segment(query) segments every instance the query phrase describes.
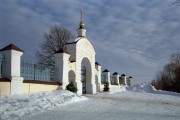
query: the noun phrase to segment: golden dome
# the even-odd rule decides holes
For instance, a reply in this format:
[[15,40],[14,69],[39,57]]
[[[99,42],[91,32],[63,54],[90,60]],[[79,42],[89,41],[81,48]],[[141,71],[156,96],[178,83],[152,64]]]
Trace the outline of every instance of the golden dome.
[[80,20],[79,27],[81,29],[85,28],[84,27],[84,23],[81,21]]

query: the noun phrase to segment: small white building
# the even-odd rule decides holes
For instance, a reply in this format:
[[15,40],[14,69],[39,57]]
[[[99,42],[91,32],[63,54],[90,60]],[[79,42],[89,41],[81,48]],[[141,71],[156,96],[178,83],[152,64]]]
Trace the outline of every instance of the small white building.
[[58,78],[59,78],[59,80],[62,84],[62,88],[65,89],[66,85],[72,80],[78,89],[78,94],[83,94],[87,93],[89,94],[93,94],[99,91],[100,91],[101,79],[101,66],[96,62],[95,64],[95,57],[96,53],[92,43],[87,39],[86,34],[86,29],[84,28],[84,24],[81,19],[80,23],[79,24],[79,29],[77,30],[78,34],[78,37],[74,40],[69,41],[66,45],[66,51],[62,50],[55,53],[55,63],[58,70],[59,71],[61,71]]

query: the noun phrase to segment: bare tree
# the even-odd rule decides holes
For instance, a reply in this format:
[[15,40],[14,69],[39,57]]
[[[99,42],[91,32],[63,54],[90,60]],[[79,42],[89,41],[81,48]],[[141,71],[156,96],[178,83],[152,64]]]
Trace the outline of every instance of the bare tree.
[[180,53],[174,53],[176,54],[172,54],[170,58],[170,62],[164,66],[164,67],[163,71],[158,72],[158,73],[155,80],[154,80],[150,83],[157,89],[165,90],[170,91],[180,92]]
[[176,66],[180,66],[180,53],[175,53],[171,55],[170,60],[173,64],[176,64]]
[[172,5],[176,4],[180,2],[180,0],[176,0],[172,2],[171,5]]
[[49,32],[48,33],[44,33],[44,40],[40,45],[40,49],[41,50],[37,51],[36,56],[38,63],[46,66],[50,66],[54,67],[55,65],[55,61],[54,56],[53,54],[58,51],[65,50],[66,50],[66,45],[67,41],[74,38],[74,37],[71,31],[70,31],[66,28],[62,26],[56,25],[55,25],[51,27]]

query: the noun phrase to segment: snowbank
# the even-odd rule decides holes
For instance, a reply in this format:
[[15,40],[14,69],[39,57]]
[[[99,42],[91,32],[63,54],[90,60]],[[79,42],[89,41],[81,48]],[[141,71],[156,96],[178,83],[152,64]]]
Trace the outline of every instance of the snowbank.
[[58,90],[50,92],[44,92],[26,95],[15,95],[5,96],[0,98],[0,120],[14,119],[18,119],[26,115],[29,115],[42,112],[42,111],[49,110],[56,108],[58,108],[64,105],[83,100],[86,100],[87,98],[82,96],[78,96],[77,94],[72,93],[68,91]]
[[128,91],[136,92],[151,93],[158,94],[171,95],[176,96],[180,96],[180,93],[171,92],[167,91],[157,90],[154,88],[155,87],[149,84],[140,84],[142,85],[136,84],[138,85],[134,85],[132,86],[127,88]]
[[126,87],[124,86],[120,87],[122,88],[110,88],[110,90],[109,94],[111,94],[119,92],[125,92],[126,91]]
[[130,87],[127,88],[127,90],[134,92],[143,92],[152,93],[157,90],[153,87],[155,86],[144,84],[139,85],[141,84],[135,84],[137,85],[134,85]]
[[109,92],[104,92],[97,94],[91,95],[93,94],[86,94],[86,95],[89,99],[86,101],[77,103],[62,107],[62,108],[51,111],[46,111],[46,112],[34,115],[35,116],[26,117],[22,120],[180,120],[180,97],[160,94],[156,94],[139,92],[132,92],[128,91],[126,92],[120,92],[113,94],[109,94]]

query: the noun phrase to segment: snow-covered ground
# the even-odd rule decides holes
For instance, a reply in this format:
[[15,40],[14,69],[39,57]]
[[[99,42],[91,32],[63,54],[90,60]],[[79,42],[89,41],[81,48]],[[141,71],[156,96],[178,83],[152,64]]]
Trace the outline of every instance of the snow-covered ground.
[[[101,93],[94,95],[85,95],[85,97],[81,97],[67,91],[59,91],[43,93],[34,94],[23,96],[25,95],[17,96],[13,96],[0,98],[0,111],[1,119],[13,119],[15,118],[25,120],[92,120],[90,119],[97,120],[121,120],[119,119],[128,120],[179,120],[180,118],[180,94],[171,92],[161,91],[155,90],[153,86],[147,85],[136,85],[131,87],[126,90],[124,86],[121,90],[113,90],[109,93]],[[71,102],[73,104],[67,104]]]
[[0,98],[0,120],[17,119],[23,118],[23,116],[27,116],[35,114],[49,110],[62,107],[64,105],[65,105],[87,99],[86,97],[80,96],[77,95],[68,91],[57,90],[55,91],[49,92],[45,92],[37,93],[26,95],[15,95],[5,96]]

